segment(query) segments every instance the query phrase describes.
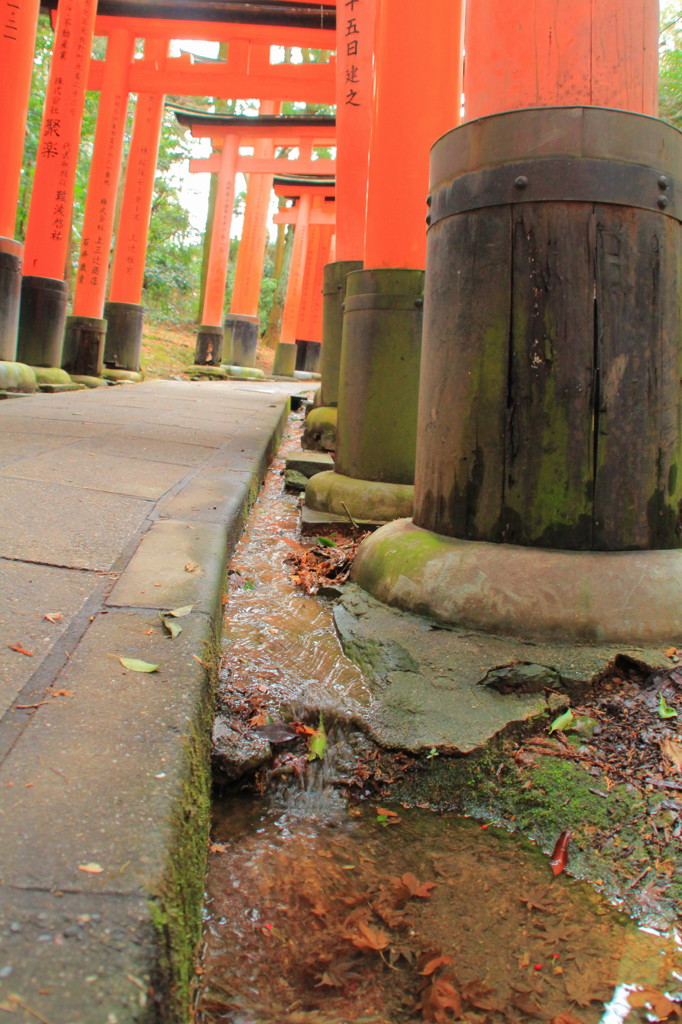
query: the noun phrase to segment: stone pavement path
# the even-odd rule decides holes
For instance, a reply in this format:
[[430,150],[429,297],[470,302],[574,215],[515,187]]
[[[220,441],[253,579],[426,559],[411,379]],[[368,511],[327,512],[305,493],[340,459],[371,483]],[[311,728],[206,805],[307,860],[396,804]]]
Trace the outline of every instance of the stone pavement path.
[[[181,947],[197,907],[182,905],[196,898],[205,836],[205,733],[210,711],[206,666],[220,621],[225,567],[283,428],[289,396],[306,388],[298,382],[219,383],[167,381],[65,394],[22,397],[0,402],[0,1023],[105,1024],[176,1019],[168,992],[186,982],[187,950]],[[178,621],[183,633],[171,640],[158,612],[189,605],[193,612]],[[143,674],[122,667],[121,656],[159,664],[158,672]],[[171,951],[158,951],[159,928]]]

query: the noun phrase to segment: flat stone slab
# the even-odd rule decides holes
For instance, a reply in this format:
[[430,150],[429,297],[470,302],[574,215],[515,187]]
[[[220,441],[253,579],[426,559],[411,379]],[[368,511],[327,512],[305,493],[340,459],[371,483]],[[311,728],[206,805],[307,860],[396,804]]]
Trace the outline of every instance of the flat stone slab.
[[492,670],[515,663],[545,666],[561,676],[561,689],[567,693],[599,672],[617,654],[624,653],[653,665],[667,663],[661,649],[526,642],[468,630],[440,626],[431,620],[384,605],[353,584],[348,586],[335,610],[335,622],[345,653],[362,668],[374,698],[369,711],[361,716],[372,739],[388,748],[423,752],[433,747],[444,752],[467,754],[482,747],[493,738],[509,728],[539,716],[556,714],[557,706],[566,706],[569,700],[540,693],[501,694],[486,683]]
[[142,526],[151,509],[150,501],[144,499],[28,479],[14,479],[8,470],[0,490],[0,521],[4,524],[0,536],[0,557],[23,560],[80,569],[107,570],[115,565],[125,546]]
[[[51,454],[23,460],[22,463],[0,469],[0,476],[58,483],[78,488],[151,499],[157,499],[179,481],[186,471],[185,465],[181,463],[151,461],[135,457],[134,448],[127,457],[122,455],[118,457],[94,452],[83,452],[64,449],[57,459]],[[138,463],[135,474],[130,469],[131,459]]]
[[[0,588],[0,715],[6,710],[55,647],[63,646],[65,634],[73,619],[88,598],[102,586],[102,578],[88,571],[75,573],[67,569],[35,564],[27,571],[26,565],[2,559],[0,565],[2,584]],[[32,657],[10,648],[20,646],[31,652]],[[47,614],[53,615],[53,622],[45,618]]]
[[320,472],[333,470],[334,466],[334,462],[333,458],[329,453],[320,451],[304,451],[287,457],[285,462],[286,470],[292,470],[300,473],[308,478],[313,476]]
[[166,609],[193,605],[200,611],[211,613],[215,610],[215,600],[220,595],[227,564],[226,530],[219,524],[168,520],[155,523],[142,539],[123,576],[114,586],[107,600],[108,606]]

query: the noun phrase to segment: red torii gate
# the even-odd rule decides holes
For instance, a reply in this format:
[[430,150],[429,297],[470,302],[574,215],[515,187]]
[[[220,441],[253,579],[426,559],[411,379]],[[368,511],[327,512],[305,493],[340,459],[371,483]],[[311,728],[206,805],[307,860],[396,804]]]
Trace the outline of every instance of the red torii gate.
[[[312,148],[336,145],[335,118],[326,116],[261,116],[257,117],[176,112],[177,121],[190,128],[193,137],[209,137],[217,150],[208,158],[189,161],[191,172],[214,171],[225,167],[227,150],[230,154],[228,171],[223,170],[223,188],[233,193],[236,171],[271,176],[282,169],[325,170],[335,167],[334,160],[312,160]],[[226,197],[225,204],[216,205],[202,320],[199,327],[195,363],[199,365],[220,365],[221,361],[248,367],[254,367],[258,332],[257,299],[255,308],[240,310],[232,303],[231,313],[223,324],[223,308],[228,256],[232,198]],[[279,147],[299,147],[299,159],[292,161],[272,156],[239,156],[239,146],[256,145],[260,141]],[[260,251],[247,251],[243,256],[253,261],[244,267],[243,276],[261,281],[264,251],[262,246]],[[229,218],[225,215],[229,204],[230,210]],[[217,235],[222,240],[213,244]]]
[[[107,8],[116,14],[97,21],[97,31],[113,33],[117,38],[138,31],[142,36],[156,32],[167,38],[187,36],[190,24],[192,37],[232,39],[230,64],[208,82],[204,65],[195,66],[186,58],[176,58],[169,73],[158,67],[158,60],[127,62],[124,82],[121,73],[124,59],[117,54],[117,73],[106,71],[117,83],[112,91],[116,111],[121,108],[121,95],[135,89],[145,92],[148,97],[168,91],[178,73],[184,90],[198,89],[200,94],[245,94],[255,98],[333,100],[334,88],[334,65],[273,65],[269,63],[269,44],[280,42],[334,47],[332,11],[327,6],[317,18],[312,18],[313,5],[297,5],[289,15],[264,3],[267,25],[155,18],[126,17],[131,11],[178,12],[178,4],[130,4],[123,0],[110,0]],[[47,233],[60,234],[54,228],[54,197],[45,205],[45,191],[38,188],[35,213],[30,213],[26,247],[30,255],[31,280],[24,279],[19,349],[30,349],[30,363],[55,365],[58,361],[65,300],[63,237],[51,239],[57,243],[50,263],[43,246]],[[103,158],[111,173],[93,181],[89,195],[91,216],[96,232],[82,256],[84,275],[74,306],[77,321],[72,325],[80,342],[86,340],[86,367],[78,365],[79,370],[101,368],[105,275],[99,274],[103,253],[107,258],[111,241],[111,226],[102,213],[113,205],[105,193],[112,187],[120,163],[111,158],[117,146],[118,118],[97,120]],[[61,222],[70,222],[72,187],[59,190]],[[92,62],[90,86],[105,86],[105,62]],[[92,27],[81,16],[78,20],[86,29],[80,40],[80,49],[89,56]],[[69,153],[76,152],[78,131],[72,131],[72,139],[65,140]],[[76,125],[79,129],[83,90],[74,105]],[[227,3],[222,14],[239,16],[239,5]],[[90,11],[94,17],[94,0],[62,0],[62,4],[90,3]],[[85,69],[82,62],[78,69],[78,81],[82,82]],[[35,338],[41,337],[42,351],[35,351]],[[254,16],[260,4],[256,3],[248,7]],[[193,9],[191,2],[182,7],[183,13]],[[281,37],[277,21],[284,21]],[[44,301],[56,293],[56,301]]]
[[[294,200],[294,206],[281,209],[274,219],[277,224],[295,224],[294,240],[287,284],[287,289],[278,345],[276,350],[273,371],[277,375],[290,376],[298,366],[302,369],[307,353],[303,348],[304,358],[300,360],[296,343],[309,340],[300,336],[299,331],[302,327],[301,308],[305,291],[306,264],[312,231],[335,227],[336,221],[335,198],[335,183],[328,179],[298,178],[280,178],[275,181],[275,195]],[[313,289],[320,276],[311,266],[307,286]]]

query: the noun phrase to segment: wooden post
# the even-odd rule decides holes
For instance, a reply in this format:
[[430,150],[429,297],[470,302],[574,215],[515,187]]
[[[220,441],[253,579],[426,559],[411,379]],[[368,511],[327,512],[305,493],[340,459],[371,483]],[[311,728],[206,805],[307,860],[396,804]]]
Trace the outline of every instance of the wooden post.
[[64,277],[69,246],[77,159],[97,0],[60,0],[47,90],[26,232],[24,268],[18,347],[18,359],[33,365],[60,366],[67,293]]
[[[458,0],[429,0],[428,4],[417,4],[412,0],[378,0],[377,12],[374,96],[372,116],[367,195],[367,217],[364,260],[365,268],[397,267],[421,268],[425,266],[425,200],[428,189],[429,149],[438,137],[458,123],[461,88],[461,63],[460,48],[462,9]],[[396,130],[402,124],[406,131]]]
[[467,5],[466,28],[465,118],[469,120],[510,109],[559,105],[581,105],[602,106],[653,115],[657,114],[658,0],[562,0],[558,4],[543,0],[477,0]]
[[216,326],[222,330],[223,311],[229,258],[230,232],[233,211],[236,170],[239,145],[238,135],[230,134],[225,137],[221,151],[215,217],[212,235],[204,303],[202,314],[202,324]]
[[[156,166],[163,117],[164,97],[156,94],[141,94],[137,100],[133,131],[127,164],[124,191],[116,239],[108,300],[104,312],[107,323],[104,359],[105,367],[113,367],[135,372],[140,369],[140,359],[144,311],[141,303],[148,236]],[[167,56],[168,44],[164,41],[151,40],[145,43],[145,57],[161,64]]]
[[14,360],[16,352],[20,297],[23,248],[14,238],[16,213],[24,146],[24,142],[39,5],[39,0],[0,0],[0,20],[3,27],[0,33],[0,92],[7,99],[4,115],[3,156],[0,162],[0,360]]

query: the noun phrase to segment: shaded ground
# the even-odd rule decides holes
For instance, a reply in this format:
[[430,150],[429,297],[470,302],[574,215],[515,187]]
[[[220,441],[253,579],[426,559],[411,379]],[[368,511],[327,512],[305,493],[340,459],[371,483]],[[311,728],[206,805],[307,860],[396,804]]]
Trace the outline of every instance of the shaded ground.
[[[183,377],[189,366],[193,364],[196,339],[196,325],[145,324],[142,348],[141,367],[147,379]],[[256,366],[267,374],[271,372],[275,350],[259,345],[257,353]]]

